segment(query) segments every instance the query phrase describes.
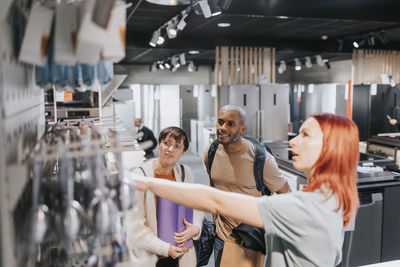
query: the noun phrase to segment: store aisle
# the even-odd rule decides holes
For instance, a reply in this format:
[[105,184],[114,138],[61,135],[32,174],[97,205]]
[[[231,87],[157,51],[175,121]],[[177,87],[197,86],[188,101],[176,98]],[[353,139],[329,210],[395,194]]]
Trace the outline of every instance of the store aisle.
[[[203,162],[203,158],[197,155],[196,155],[189,150],[188,150],[181,159],[180,161],[181,163],[186,165],[191,169],[192,173],[192,177],[194,177],[194,182],[202,184],[209,185],[209,178],[204,165]],[[208,265],[205,266],[207,267],[214,267],[214,255],[212,254],[209,261]],[[211,214],[207,213],[206,216],[209,220],[212,218]]]

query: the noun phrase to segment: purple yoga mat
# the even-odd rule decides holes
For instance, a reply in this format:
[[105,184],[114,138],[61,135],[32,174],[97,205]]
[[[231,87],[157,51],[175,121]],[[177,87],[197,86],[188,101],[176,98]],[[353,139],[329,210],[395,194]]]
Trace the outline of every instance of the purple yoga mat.
[[[157,225],[158,237],[162,240],[176,246],[179,246],[174,240],[174,233],[183,232],[186,228],[183,222],[184,217],[189,223],[193,223],[193,209],[188,208],[184,206],[179,205],[175,203],[165,199],[157,196]],[[191,238],[190,240],[186,241],[185,246],[189,248],[193,246],[193,242]]]

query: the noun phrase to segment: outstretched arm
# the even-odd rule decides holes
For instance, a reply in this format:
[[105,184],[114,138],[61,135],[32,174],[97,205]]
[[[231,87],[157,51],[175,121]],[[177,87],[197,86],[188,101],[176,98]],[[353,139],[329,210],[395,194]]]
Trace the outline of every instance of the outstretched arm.
[[136,188],[141,191],[145,191],[149,190],[159,196],[174,202],[194,209],[216,213],[239,220],[245,223],[258,227],[263,228],[263,223],[258,208],[255,197],[234,193],[222,191],[211,187],[197,184],[188,184],[171,182],[163,179],[147,178],[149,177],[144,178],[139,175],[134,175],[134,179],[136,183]]

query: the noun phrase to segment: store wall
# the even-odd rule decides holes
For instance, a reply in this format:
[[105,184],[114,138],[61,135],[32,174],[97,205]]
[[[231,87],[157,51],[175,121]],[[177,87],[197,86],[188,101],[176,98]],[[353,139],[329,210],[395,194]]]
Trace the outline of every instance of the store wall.
[[282,74],[276,73],[276,79],[277,83],[347,83],[351,78],[351,74],[352,60],[343,60],[343,61],[330,62],[331,68],[329,69],[326,67],[321,67],[316,64],[314,64],[309,70],[303,66],[302,70],[298,71],[294,70],[294,67],[288,66],[286,71]]
[[213,84],[215,80],[215,75],[210,66],[199,66],[198,71],[188,72],[186,67],[182,67],[175,72],[159,70],[155,72],[151,72],[148,65],[116,65],[114,69],[116,74],[127,74],[128,76],[123,85],[128,86],[131,84],[177,84],[184,85],[207,84]]

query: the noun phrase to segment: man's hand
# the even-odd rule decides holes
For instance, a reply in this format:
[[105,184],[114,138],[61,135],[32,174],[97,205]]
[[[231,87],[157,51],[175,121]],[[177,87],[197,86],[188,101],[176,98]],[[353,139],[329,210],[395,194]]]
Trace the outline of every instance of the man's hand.
[[188,249],[189,248],[178,247],[171,245],[169,247],[168,254],[171,258],[175,259],[183,255]]
[[175,233],[175,242],[179,244],[183,244],[198,234],[199,234],[200,230],[200,228],[196,225],[194,225],[186,221],[185,217],[183,220],[184,225],[185,223],[186,228],[183,232],[179,233]]

